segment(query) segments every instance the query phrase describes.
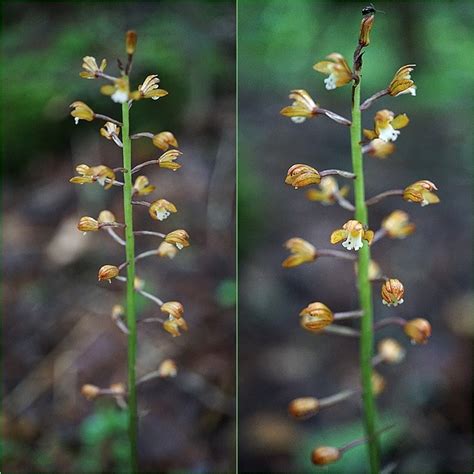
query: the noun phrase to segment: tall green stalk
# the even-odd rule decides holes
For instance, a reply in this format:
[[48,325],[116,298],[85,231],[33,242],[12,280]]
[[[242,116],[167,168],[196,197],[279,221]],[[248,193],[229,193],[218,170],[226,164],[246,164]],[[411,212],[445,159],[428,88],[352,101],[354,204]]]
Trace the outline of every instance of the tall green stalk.
[[[372,374],[372,361],[374,341],[373,322],[372,288],[368,276],[370,257],[370,249],[366,242],[359,252],[357,277],[360,307],[363,312],[361,323],[360,354],[361,378],[363,405],[363,416],[367,440],[367,444],[370,463],[370,473],[375,474],[379,473],[379,445],[375,430],[376,409],[371,380]],[[360,81],[353,89],[352,122],[350,130],[351,138],[351,146],[353,171],[356,176],[354,182],[355,204],[355,219],[368,227],[368,214],[365,202],[364,167],[360,142],[361,138],[360,85]]]
[[132,195],[132,180],[131,171],[132,167],[131,150],[131,143],[129,131],[129,107],[128,102],[122,103],[122,131],[123,153],[124,181],[123,191],[124,201],[125,238],[126,244],[127,278],[126,306],[127,324],[129,332],[128,339],[128,384],[129,436],[130,450],[131,472],[135,473],[138,472],[137,452],[137,423],[138,419],[137,414],[136,380],[136,350],[137,342],[135,292],[134,288],[135,274],[135,252],[133,226]]

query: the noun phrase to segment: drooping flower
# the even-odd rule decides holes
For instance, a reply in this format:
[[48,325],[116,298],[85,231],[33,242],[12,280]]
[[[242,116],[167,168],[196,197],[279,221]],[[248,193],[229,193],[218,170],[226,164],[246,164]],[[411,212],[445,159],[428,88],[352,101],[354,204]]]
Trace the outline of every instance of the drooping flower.
[[182,318],[176,319],[171,316],[163,322],[163,328],[174,337],[177,337],[181,335],[181,334],[180,330],[187,331],[188,327],[186,321]]
[[321,330],[332,323],[334,319],[333,313],[327,306],[322,303],[318,302],[313,302],[303,309],[299,314],[300,318],[300,323],[303,328],[312,332]]
[[[133,194],[139,194],[137,195],[143,196],[151,194],[156,188],[155,186],[150,184],[148,179],[146,176],[142,175],[137,177],[134,183],[133,188]],[[157,218],[156,216],[153,218]]]
[[384,305],[397,307],[396,306],[404,302],[403,295],[404,297],[404,287],[402,283],[397,279],[389,279],[382,285],[381,292],[382,302]]
[[327,56],[328,61],[323,61],[316,63],[312,68],[319,72],[320,72],[329,76],[324,81],[326,89],[331,90],[349,84],[352,80],[352,72],[344,57],[338,53],[333,53]]
[[382,221],[381,227],[386,231],[387,235],[391,238],[395,238],[402,239],[410,235],[414,232],[416,228],[415,224],[410,222],[409,215],[405,212],[401,210],[395,210]]
[[164,241],[173,244],[180,250],[184,248],[189,246],[189,235],[186,231],[182,229],[178,229],[169,233],[166,235]]
[[417,318],[412,320],[407,321],[404,327],[404,331],[406,335],[411,339],[412,344],[423,344],[427,343],[432,331],[430,323],[425,319],[421,318]]
[[411,73],[414,69],[416,65],[414,64],[410,64],[401,67],[396,73],[390,84],[388,88],[388,92],[390,95],[395,97],[404,94],[411,94],[412,96],[416,96],[416,86],[414,82],[411,78]]
[[175,301],[168,301],[170,302],[165,302],[161,307],[161,311],[176,319],[178,319],[182,317],[184,313],[184,309],[183,305],[179,302]]
[[438,189],[435,184],[430,181],[426,180],[420,180],[410,185],[404,189],[403,194],[403,199],[410,202],[420,203],[422,207],[426,206],[430,204],[435,204],[440,202],[439,197],[432,191],[437,191]]
[[93,121],[95,117],[94,111],[82,101],[74,101],[69,107],[72,108],[71,115],[75,120],[76,126],[79,122],[79,120]]
[[385,388],[386,383],[384,377],[374,370],[373,369],[371,379],[372,391],[375,396],[377,396],[381,393],[382,393]]
[[368,139],[371,140],[378,138],[386,142],[391,141],[395,141],[400,133],[399,129],[406,127],[410,121],[406,114],[400,114],[394,117],[394,113],[386,109],[377,112],[374,119],[374,130],[363,129],[364,136]]
[[104,265],[99,269],[98,276],[98,281],[107,280],[109,280],[110,283],[112,278],[114,278],[119,275],[119,268],[113,265]]
[[81,394],[88,400],[93,400],[99,396],[101,391],[102,390],[98,387],[94,385],[90,384],[86,384],[81,387]]
[[341,245],[348,250],[358,250],[363,247],[363,240],[366,240],[369,246],[374,236],[374,232],[370,230],[365,230],[363,225],[358,220],[349,220],[344,224],[342,228],[334,231],[331,235],[330,240],[332,244],[336,244],[345,239],[346,239]]
[[116,222],[116,219],[114,215],[111,211],[107,210],[102,210],[99,214],[98,218],[98,222],[101,224],[107,224]]
[[174,161],[182,154],[179,150],[168,150],[158,158],[158,163],[159,167],[169,169],[175,171],[182,166]]
[[165,378],[172,377],[176,377],[178,372],[176,363],[174,360],[170,359],[165,359],[160,365],[158,371],[159,377]]
[[313,184],[319,184],[321,180],[321,177],[318,171],[314,168],[308,165],[302,164],[294,164],[288,169],[286,178],[285,179],[285,183],[292,186],[296,189],[300,187],[304,187]]
[[312,118],[317,114],[318,106],[313,100],[306,90],[300,89],[296,90],[292,90],[289,96],[289,98],[293,100],[293,105],[285,107],[279,113],[290,118],[295,123],[302,123],[308,118]]
[[285,244],[285,246],[292,254],[284,260],[282,264],[283,267],[288,268],[297,266],[307,262],[311,262],[315,260],[317,256],[316,248],[310,243],[298,237],[290,238]]
[[171,244],[167,242],[163,241],[159,246],[157,250],[157,254],[161,257],[167,257],[171,259],[175,257],[178,251],[178,250],[175,245]]
[[158,148],[164,151],[168,150],[170,146],[174,147],[178,147],[178,143],[176,139],[172,133],[167,131],[163,131],[153,136],[152,140],[154,145]]
[[312,188],[307,191],[306,196],[309,200],[313,201],[317,201],[324,205],[331,205],[337,202],[336,195],[343,197],[347,196],[350,188],[347,186],[343,186],[340,190],[337,181],[333,176],[326,176],[321,178],[319,185],[320,189],[316,189]]
[[122,146],[122,144],[119,138],[118,137],[120,133],[120,127],[115,124],[111,122],[106,122],[102,128],[100,130],[100,134],[108,140],[113,140],[118,146]]
[[154,220],[158,220],[162,221],[168,218],[171,213],[176,213],[177,209],[174,204],[164,199],[160,199],[151,203],[149,210],[150,215]]
[[87,79],[95,79],[100,76],[96,73],[103,73],[107,65],[106,59],[102,59],[100,67],[98,66],[95,57],[90,56],[83,57],[83,62],[82,66],[84,70],[80,74],[81,77]]

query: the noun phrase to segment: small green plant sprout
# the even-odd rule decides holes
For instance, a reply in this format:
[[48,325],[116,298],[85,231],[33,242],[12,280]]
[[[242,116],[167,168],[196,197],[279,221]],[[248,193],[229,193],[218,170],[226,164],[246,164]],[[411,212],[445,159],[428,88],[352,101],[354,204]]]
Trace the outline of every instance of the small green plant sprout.
[[[343,312],[334,312],[321,302],[312,302],[300,311],[299,320],[302,328],[313,333],[331,333],[360,339],[360,386],[320,399],[313,396],[300,397],[289,403],[289,414],[298,419],[305,419],[318,413],[321,409],[333,406],[353,396],[362,396],[365,437],[342,448],[320,447],[314,450],[311,457],[314,464],[321,465],[336,462],[348,448],[363,443],[367,444],[370,469],[371,474],[380,473],[380,453],[375,396],[383,390],[386,380],[373,369],[381,363],[395,364],[403,360],[406,352],[395,339],[384,339],[378,343],[378,354],[374,356],[374,333],[388,325],[398,325],[413,344],[425,344],[431,335],[431,324],[424,318],[406,320],[397,316],[380,319],[374,325],[372,286],[380,284],[380,301],[390,309],[404,303],[405,287],[398,278],[384,276],[377,263],[371,260],[371,247],[382,238],[404,239],[416,230],[406,211],[395,210],[383,220],[379,229],[375,231],[369,227],[368,208],[385,198],[393,196],[425,206],[439,202],[435,184],[425,179],[417,181],[401,189],[389,190],[368,199],[365,198],[364,165],[363,155],[385,160],[395,152],[395,142],[409,122],[408,116],[383,109],[375,113],[373,130],[361,130],[361,112],[366,110],[380,98],[386,96],[396,97],[406,94],[416,97],[416,85],[410,76],[416,65],[410,64],[401,67],[386,88],[374,94],[361,104],[360,98],[364,48],[370,45],[370,32],[374,23],[376,11],[372,5],[363,9],[359,38],[353,57],[352,68],[341,54],[333,53],[313,66],[316,71],[325,75],[324,84],[328,91],[351,84],[351,120],[320,107],[305,90],[294,90],[289,94],[292,104],[282,109],[281,114],[298,124],[321,115],[350,129],[352,168],[349,172],[336,169],[320,171],[311,164],[293,164],[288,171],[284,182],[296,189],[312,186],[305,194],[308,199],[326,205],[338,204],[353,215],[329,236],[329,242],[334,245],[341,244],[342,249],[320,249],[301,237],[292,237],[285,244],[290,254],[282,263],[283,267],[289,268],[314,262],[320,258],[338,258],[353,261],[360,308]],[[354,203],[347,199],[349,186],[339,187],[336,177],[348,179],[354,184]],[[343,319],[360,319],[360,330],[337,323]]]
[[[77,125],[81,120],[89,122],[99,120],[105,122],[99,132],[102,137],[115,143],[122,151],[122,163],[113,169],[102,164],[90,166],[83,163],[75,168],[77,173],[70,181],[79,184],[97,183],[106,190],[117,187],[123,190],[123,222],[117,221],[115,215],[108,210],[103,210],[96,218],[87,216],[81,217],[77,227],[82,233],[104,231],[117,243],[125,247],[125,261],[120,264],[103,264],[98,271],[98,281],[109,281],[116,280],[126,284],[126,306],[116,305],[112,308],[111,317],[117,326],[128,338],[128,384],[114,384],[107,389],[88,384],[82,387],[82,393],[89,401],[101,396],[113,397],[120,406],[128,410],[131,471],[138,472],[137,449],[137,432],[138,426],[136,384],[137,324],[135,294],[139,294],[155,303],[165,315],[146,319],[147,322],[158,322],[173,338],[188,330],[183,305],[177,301],[165,301],[144,290],[144,282],[136,276],[135,264],[139,260],[150,257],[174,258],[181,249],[189,246],[189,235],[184,229],[178,229],[166,234],[149,230],[135,230],[133,222],[133,207],[147,207],[151,220],[162,221],[179,211],[175,205],[162,197],[151,202],[140,199],[155,192],[155,188],[141,172],[145,167],[152,166],[175,171],[182,167],[177,161],[181,154],[176,138],[170,131],[164,131],[156,134],[145,132],[130,135],[130,111],[135,102],[145,99],[157,100],[169,93],[159,87],[159,78],[155,74],[147,76],[136,90],[131,91],[129,80],[138,38],[134,31],[127,31],[125,42],[127,58],[125,63],[118,61],[119,77],[106,74],[107,61],[103,59],[98,67],[95,57],[87,56],[83,58],[81,77],[89,80],[102,79],[108,83],[100,88],[102,94],[110,97],[113,102],[120,104],[122,116],[120,121],[95,112],[83,102],[77,101],[71,104],[71,114]],[[160,156],[134,166],[132,162],[131,139],[150,138],[154,146],[163,152]],[[162,240],[158,247],[135,255],[135,237],[143,235],[156,237]],[[177,368],[173,361],[167,360],[161,367],[156,376],[165,377],[176,375]],[[116,178],[119,173],[123,176],[123,181]]]

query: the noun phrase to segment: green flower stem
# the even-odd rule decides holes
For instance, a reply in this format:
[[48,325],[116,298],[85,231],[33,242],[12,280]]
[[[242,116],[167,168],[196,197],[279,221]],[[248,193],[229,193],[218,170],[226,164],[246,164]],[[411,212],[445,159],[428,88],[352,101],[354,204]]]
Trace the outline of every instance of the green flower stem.
[[[370,256],[370,249],[366,241],[359,251],[357,276],[360,308],[363,312],[361,323],[360,352],[361,379],[363,406],[363,415],[366,434],[371,474],[379,474],[379,445],[375,430],[376,414],[376,407],[371,383],[373,348],[374,344],[372,290],[368,275]],[[368,214],[365,199],[365,193],[363,159],[360,142],[361,138],[360,83],[353,86],[352,122],[350,130],[353,172],[357,175],[354,183],[355,205],[355,219],[364,225],[368,225]]]
[[124,174],[124,208],[126,261],[128,262],[127,269],[126,311],[127,319],[127,326],[129,331],[128,338],[128,386],[129,434],[130,450],[131,472],[138,473],[137,450],[138,421],[137,412],[136,381],[136,352],[137,340],[136,317],[136,309],[134,283],[135,279],[135,253],[133,224],[132,195],[132,175],[130,171],[132,169],[131,148],[131,143],[129,131],[129,104],[126,102],[122,104],[122,118],[123,124],[122,131],[123,153],[123,167],[127,170]]

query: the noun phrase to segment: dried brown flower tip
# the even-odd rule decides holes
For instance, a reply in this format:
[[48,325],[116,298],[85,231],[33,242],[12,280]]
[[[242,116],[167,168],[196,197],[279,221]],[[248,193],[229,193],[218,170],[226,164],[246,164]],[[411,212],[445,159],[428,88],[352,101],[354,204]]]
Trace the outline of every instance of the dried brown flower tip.
[[294,267],[302,264],[307,262],[311,262],[315,260],[317,256],[316,248],[308,242],[300,238],[296,237],[290,239],[285,243],[285,247],[291,252],[291,255],[283,261],[282,266],[286,268]]
[[182,154],[179,150],[169,150],[166,152],[158,158],[158,163],[159,167],[163,168],[170,169],[174,172],[182,166],[174,161]]
[[420,180],[410,185],[404,189],[403,194],[403,199],[410,202],[420,203],[422,207],[426,206],[430,204],[435,204],[440,202],[439,197],[431,191],[435,191],[438,189],[435,184],[430,181],[426,180]]
[[350,220],[345,223],[341,229],[337,229],[331,234],[330,241],[332,244],[336,244],[345,239],[347,239],[342,244],[348,251],[353,249],[357,251],[363,247],[363,240],[366,240],[369,245],[372,241],[374,236],[374,232],[370,230],[365,230],[363,225],[358,220]]
[[316,448],[312,451],[311,456],[311,460],[313,464],[318,465],[326,465],[335,462],[341,458],[342,454],[338,448],[326,446],[323,446]]
[[189,237],[188,233],[184,230],[182,229],[178,229],[167,234],[164,240],[169,243],[173,244],[180,250],[184,248],[189,246]]
[[80,218],[80,220],[77,226],[78,230],[79,230],[85,233],[91,231],[98,231],[99,229],[99,222],[91,217],[85,216]]
[[425,344],[427,343],[432,331],[430,323],[425,319],[421,318],[417,318],[406,322],[404,329],[405,334],[410,338],[412,344]]
[[[133,186],[133,194],[137,194],[143,196],[151,194],[156,188],[155,186],[150,184],[148,179],[146,176],[142,175],[137,177]],[[156,219],[156,215],[154,218]]]
[[178,251],[178,250],[174,245],[167,242],[163,241],[158,248],[157,252],[160,257],[167,257],[171,259],[175,257]]
[[404,302],[403,295],[404,297],[404,287],[402,283],[397,279],[389,279],[382,285],[381,292],[382,302],[384,305],[397,307],[396,306]]
[[416,96],[416,86],[414,82],[411,78],[411,73],[414,69],[416,65],[414,64],[410,64],[401,67],[396,73],[388,88],[388,93],[392,96],[398,96],[404,94],[411,94],[412,96]]
[[308,165],[302,164],[294,164],[288,169],[287,175],[285,179],[285,183],[292,186],[296,189],[313,184],[319,184],[321,180],[321,177],[318,171],[314,168]]
[[109,280],[109,282],[119,274],[119,268],[113,265],[104,265],[99,269],[98,276],[98,281],[107,280]]
[[81,389],[81,393],[87,400],[91,400],[95,399],[99,395],[101,391],[100,388],[94,385],[88,384],[84,384]]
[[183,305],[179,302],[175,301],[171,301],[169,302],[165,302],[161,307],[161,311],[165,313],[168,313],[170,317],[172,317],[176,319],[182,318],[182,317],[184,313],[184,309]]
[[170,359],[165,359],[160,365],[158,370],[159,376],[163,378],[172,377],[176,377],[178,372],[177,370],[177,366],[174,360]]
[[370,44],[370,32],[372,28],[374,21],[375,17],[374,13],[363,17],[360,28],[359,41],[359,46],[365,47]]
[[167,131],[163,131],[153,136],[152,140],[154,145],[158,148],[164,151],[168,150],[170,146],[174,147],[178,147],[178,143],[176,139],[172,133]]
[[74,118],[76,126],[79,122],[79,120],[85,120],[90,122],[95,119],[95,114],[93,110],[82,101],[74,101],[69,107],[72,108],[71,115]]
[[302,123],[308,118],[312,118],[317,114],[318,106],[313,100],[307,91],[300,89],[298,90],[292,90],[288,97],[294,101],[291,106],[284,107],[280,112],[280,114],[290,118],[295,123]]
[[149,209],[149,213],[152,219],[162,221],[168,218],[171,213],[176,213],[177,209],[174,204],[164,199],[160,199],[151,203]]
[[374,130],[364,129],[363,133],[367,139],[371,140],[378,138],[386,142],[391,141],[395,141],[400,133],[399,129],[406,127],[410,121],[406,114],[400,114],[395,116],[393,112],[386,109],[377,112],[374,119]]
[[370,142],[368,146],[364,147],[363,151],[371,156],[382,159],[386,158],[394,152],[396,147],[393,143],[385,141],[379,138],[375,138]]
[[304,419],[308,418],[316,414],[319,410],[320,405],[319,400],[313,397],[303,397],[292,400],[289,404],[288,409],[289,414],[295,418]]
[[320,331],[333,322],[334,318],[333,312],[325,305],[319,302],[313,302],[303,309],[299,314],[300,318],[300,323],[303,328],[309,331]]
[[111,211],[107,210],[102,210],[104,211],[101,211],[98,217],[98,222],[101,224],[106,224],[113,223],[117,220],[116,219],[114,215]]
[[95,58],[91,56],[83,56],[83,62],[82,66],[84,70],[80,74],[81,78],[91,79],[95,79],[99,76],[98,73],[103,73],[107,65],[106,59],[102,59],[100,67],[98,66]]
[[312,67],[317,71],[329,76],[324,81],[327,90],[332,90],[348,84],[352,81],[352,72],[344,57],[338,53],[333,53],[327,56],[328,61],[322,61],[317,63]]
[[391,364],[395,364],[400,363],[404,359],[406,352],[402,346],[394,339],[390,338],[385,338],[378,343],[378,352],[384,362]]
[[135,53],[137,42],[137,34],[134,30],[130,30],[126,32],[125,41],[125,46],[126,52],[128,55],[132,55]]
[[409,221],[409,215],[405,212],[401,210],[395,210],[388,216],[383,220],[381,226],[386,232],[389,237],[394,238],[402,239],[410,235],[414,232],[416,228],[415,224]]
[[321,178],[319,185],[319,189],[309,189],[306,194],[307,198],[312,201],[317,201],[324,205],[331,205],[337,202],[336,196],[338,195],[343,198],[348,195],[350,188],[347,186],[343,186],[340,190],[337,181],[333,176],[325,176]]

